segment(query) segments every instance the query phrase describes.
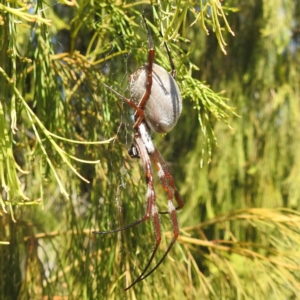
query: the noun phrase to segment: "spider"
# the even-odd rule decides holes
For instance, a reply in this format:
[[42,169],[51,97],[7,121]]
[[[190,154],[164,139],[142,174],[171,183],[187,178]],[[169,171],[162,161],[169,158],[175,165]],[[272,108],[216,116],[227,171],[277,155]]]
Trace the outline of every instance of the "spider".
[[[174,64],[168,46],[165,44],[172,70],[171,75],[162,67],[154,63],[155,49],[148,25],[145,17],[143,16],[148,38],[149,50],[147,63],[143,65],[135,72],[129,76],[129,82],[131,99],[127,99],[112,88],[104,84],[105,87],[112,92],[129,105],[135,110],[134,117],[135,122],[133,127],[134,131],[133,138],[133,142],[128,152],[132,158],[140,158],[142,163],[145,174],[147,187],[147,202],[145,215],[140,219],[122,228],[114,230],[94,233],[99,234],[104,234],[115,233],[132,227],[152,218],[154,226],[155,238],[155,245],[149,260],[140,275],[125,290],[129,289],[139,282],[145,279],[157,269],[166,257],[174,244],[179,234],[179,227],[176,210],[182,208],[184,204],[178,191],[175,185],[174,179],[160,153],[153,144],[151,132],[166,133],[170,131],[176,124],[182,110],[182,101],[181,94],[175,79],[176,73]],[[173,233],[173,237],[164,254],[155,266],[149,272],[148,270],[153,260],[161,242],[161,230],[159,217],[159,213],[164,214],[169,213],[172,225]],[[159,212],[156,203],[156,195],[154,187],[154,181],[151,161],[155,167],[161,184],[168,197],[168,212]],[[174,197],[177,202],[178,206],[176,209],[173,202]]]

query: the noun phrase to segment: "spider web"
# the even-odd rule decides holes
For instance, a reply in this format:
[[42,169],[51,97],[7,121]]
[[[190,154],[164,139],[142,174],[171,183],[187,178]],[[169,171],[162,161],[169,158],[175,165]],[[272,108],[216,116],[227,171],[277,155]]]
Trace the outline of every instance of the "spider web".
[[[138,160],[129,158],[128,154],[123,152],[123,156],[118,156],[118,163],[121,159],[121,169],[115,161],[110,160],[114,170],[120,169],[115,199],[115,205],[118,212],[119,223],[116,217],[116,224],[110,224],[109,230],[118,228],[122,228],[142,218],[145,214],[146,194],[146,186],[144,176],[144,172]],[[148,44],[146,32],[144,31],[145,40],[138,46],[131,48],[127,56],[115,58],[111,61],[106,63],[105,70],[113,70],[109,76],[114,77],[121,78],[119,85],[111,87],[126,97],[129,97],[129,93],[127,80],[128,76],[136,70],[141,65],[148,61]],[[132,264],[141,268],[146,264],[148,257],[152,252],[152,248],[154,243],[154,233],[152,221],[150,220],[144,224],[140,224],[132,228],[126,230],[124,234],[127,241],[123,240],[124,244],[123,250],[126,254],[126,249],[129,248],[129,254],[132,258]],[[118,136],[123,143],[123,147],[129,148],[132,142],[133,124],[133,111],[124,105],[124,109],[121,114],[121,121],[117,131]],[[159,186],[159,195],[164,195],[164,201],[166,196],[158,181],[155,170],[154,171],[154,177],[156,182],[155,189]],[[142,62],[138,62],[135,58],[136,52],[142,52],[144,57]],[[116,48],[112,47],[110,53],[114,52]],[[124,70],[124,75],[118,74]],[[168,227],[171,222],[167,221]],[[155,265],[155,258],[152,265]],[[129,247],[124,247],[126,243]],[[122,39],[121,35],[118,39]],[[123,233],[118,236],[123,236]],[[143,22],[141,17],[141,23]]]
[[[107,173],[104,177],[107,189],[99,199],[99,207],[103,210],[101,223],[103,228],[109,230],[125,226],[141,218],[145,214],[146,194],[146,186],[143,172],[138,159],[131,159],[127,153],[127,149],[131,146],[133,130],[133,111],[119,99],[108,93],[95,99],[94,90],[88,85],[83,84],[81,89],[86,95],[86,102],[103,120],[97,119],[95,126],[101,130],[105,122],[111,123],[109,130],[118,138],[99,154],[101,161],[108,164]],[[115,89],[123,95],[129,97],[128,83],[127,78],[142,63],[135,56],[143,57],[142,64],[147,61],[148,46],[146,33],[143,32],[145,39],[138,45],[131,47],[127,54],[116,56],[110,59],[111,56],[119,51],[127,48],[127,44],[123,42],[124,35],[114,36],[114,42],[110,44],[109,49],[104,56],[104,60],[100,65],[99,71],[100,77],[108,78]],[[102,248],[115,246],[115,238],[122,238],[122,251],[128,252],[134,261],[134,265],[142,267],[147,262],[147,258],[152,249],[154,239],[151,221],[150,221],[111,237],[101,236],[102,243],[108,243]],[[95,217],[90,212],[92,206],[88,199],[90,190],[85,194],[73,194],[71,198],[73,208],[77,218],[85,217],[89,214],[86,222],[87,228],[89,224],[88,219]],[[69,39],[67,30],[62,30],[53,44],[58,53],[69,51]],[[43,259],[50,265],[48,274],[55,259],[51,254],[51,258]],[[47,8],[56,6],[63,10],[60,3],[56,1]],[[113,118],[106,118],[103,109],[107,109]],[[77,45],[80,53],[84,54],[84,49]],[[102,108],[98,102],[99,98],[102,103]],[[95,224],[99,224],[99,220],[94,220]],[[125,258],[121,254],[121,261]],[[93,25],[97,25],[98,20]],[[117,45],[122,45],[119,49]],[[79,118],[79,123],[83,122]]]

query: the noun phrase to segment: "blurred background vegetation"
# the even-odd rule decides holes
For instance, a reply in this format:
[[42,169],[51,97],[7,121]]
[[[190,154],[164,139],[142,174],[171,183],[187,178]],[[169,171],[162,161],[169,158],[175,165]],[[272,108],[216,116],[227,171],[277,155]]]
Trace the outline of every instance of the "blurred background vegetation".
[[[300,104],[300,2],[295,0],[155,1],[5,1],[1,0],[0,5],[0,233],[0,299],[298,299],[300,292]],[[129,95],[127,78],[139,66],[147,61],[148,43],[142,17],[143,12],[148,20],[156,47],[156,62],[169,70],[168,56],[163,46],[164,40],[171,49],[177,71],[177,78],[184,100],[183,114],[174,130],[165,136],[154,136],[155,142],[171,169],[185,204],[179,215],[181,234],[173,249],[156,272],[127,292],[123,291],[140,273],[150,256],[154,242],[151,222],[117,234],[95,236],[90,231],[119,228],[143,216],[146,199],[144,177],[138,161],[130,158],[127,152],[132,140],[132,111],[100,83],[104,82],[124,95]],[[171,236],[169,216],[161,215],[164,236],[156,261],[161,257]],[[166,196],[157,181],[158,202],[161,212],[166,209]]]

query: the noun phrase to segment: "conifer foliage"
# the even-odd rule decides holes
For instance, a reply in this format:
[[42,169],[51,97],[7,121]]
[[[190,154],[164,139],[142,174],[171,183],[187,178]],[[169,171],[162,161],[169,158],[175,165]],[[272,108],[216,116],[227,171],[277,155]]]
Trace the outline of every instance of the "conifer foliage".
[[[0,299],[287,299],[296,299],[300,292],[300,100],[300,4],[297,0],[153,1],[66,1],[11,1],[0,2]],[[131,159],[126,151],[131,145],[133,129],[132,110],[105,87],[103,83],[129,97],[127,77],[148,60],[148,44],[142,14],[147,18],[155,46],[155,62],[169,71],[169,61],[164,42],[170,49],[177,72],[176,78],[183,97],[183,112],[176,127],[165,136],[153,135],[155,143],[169,165],[185,204],[179,215],[180,235],[174,247],[157,271],[128,291],[123,291],[140,273],[149,259],[154,243],[153,229],[150,222],[116,234],[94,236],[92,230],[109,230],[122,227],[140,218],[145,210],[146,190],[143,172],[138,159]],[[164,252],[173,233],[167,216],[160,215],[164,235],[155,264]],[[167,211],[166,195],[157,182],[156,187],[158,205],[161,211]]]

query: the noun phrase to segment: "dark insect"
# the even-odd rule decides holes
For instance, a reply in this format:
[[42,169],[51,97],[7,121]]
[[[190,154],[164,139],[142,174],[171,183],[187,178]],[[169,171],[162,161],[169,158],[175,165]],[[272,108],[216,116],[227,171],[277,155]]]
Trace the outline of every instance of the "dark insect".
[[[133,143],[128,152],[132,158],[141,158],[145,174],[147,187],[147,202],[145,215],[140,219],[131,224],[119,229],[115,230],[93,233],[102,234],[115,233],[132,227],[152,218],[155,232],[155,245],[149,260],[141,273],[135,281],[129,286],[125,290],[129,289],[137,283],[143,280],[155,271],[163,261],[173,246],[179,234],[179,227],[176,210],[182,208],[184,204],[178,191],[175,185],[174,179],[160,153],[154,145],[151,136],[151,132],[166,133],[170,131],[176,124],[182,110],[182,100],[180,91],[177,84],[174,80],[176,73],[169,49],[165,43],[172,71],[171,75],[162,67],[154,63],[154,58],[155,52],[153,43],[146,19],[144,18],[148,36],[149,48],[149,55],[148,62],[142,66],[134,73],[129,77],[130,91],[131,97],[129,100],[110,87],[104,84],[106,88],[115,94],[135,110],[134,118],[135,122],[134,127]],[[173,230],[173,238],[164,254],[154,268],[148,271],[150,265],[155,256],[161,240],[161,230],[159,218],[159,213],[164,214],[169,212]],[[161,183],[168,197],[168,212],[159,212],[156,203],[156,196],[154,186],[154,181],[151,160],[154,165]],[[174,197],[179,205],[175,208],[173,201]]]

